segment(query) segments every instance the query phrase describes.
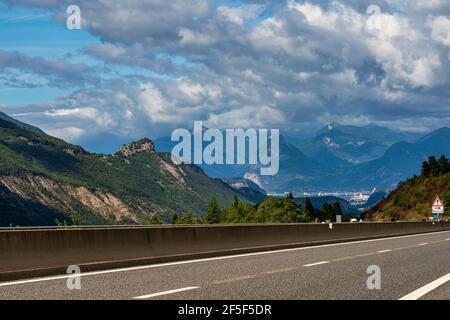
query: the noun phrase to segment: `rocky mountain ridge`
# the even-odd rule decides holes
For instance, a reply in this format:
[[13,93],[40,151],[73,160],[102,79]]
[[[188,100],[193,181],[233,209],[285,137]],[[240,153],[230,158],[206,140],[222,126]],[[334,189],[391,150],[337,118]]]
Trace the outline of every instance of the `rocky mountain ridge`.
[[0,226],[21,225],[52,225],[56,223],[81,224],[146,224],[152,217],[156,216],[169,223],[173,215],[191,211],[202,216],[213,197],[217,197],[221,205],[225,206],[232,202],[235,195],[240,196],[244,201],[253,202],[250,198],[233,189],[220,179],[212,179],[205,175],[202,169],[194,165],[175,165],[168,154],[156,152],[152,141],[148,138],[122,146],[115,154],[96,154],[85,151],[82,147],[73,145],[30,128],[0,119]]

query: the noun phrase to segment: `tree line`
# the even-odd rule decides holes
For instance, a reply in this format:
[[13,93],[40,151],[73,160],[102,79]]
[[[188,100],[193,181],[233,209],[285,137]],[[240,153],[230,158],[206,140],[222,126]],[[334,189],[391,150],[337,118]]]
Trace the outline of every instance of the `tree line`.
[[[427,161],[423,161],[421,172],[422,176],[429,177],[435,177],[443,175],[450,173],[450,162],[448,158],[443,155],[438,159],[434,156],[430,156]],[[445,208],[445,212],[448,214],[450,211],[450,189],[444,195]]]
[[450,164],[449,159],[443,155],[438,159],[434,156],[430,156],[427,161],[422,162],[422,167],[421,174],[424,176],[432,177],[450,173]]
[[[319,209],[314,208],[310,199],[306,198],[305,209],[294,199],[293,194],[289,194],[285,197],[276,197],[270,196],[259,204],[255,205],[243,202],[235,195],[233,203],[222,209],[217,201],[214,197],[210,203],[206,212],[202,218],[198,215],[192,212],[188,212],[180,215],[174,215],[171,222],[173,224],[229,224],[252,223],[304,223],[325,221],[327,220],[334,221],[336,216],[343,214],[342,209],[339,203],[330,204],[326,203]],[[153,217],[150,222],[152,224],[162,224],[163,222],[158,217]]]

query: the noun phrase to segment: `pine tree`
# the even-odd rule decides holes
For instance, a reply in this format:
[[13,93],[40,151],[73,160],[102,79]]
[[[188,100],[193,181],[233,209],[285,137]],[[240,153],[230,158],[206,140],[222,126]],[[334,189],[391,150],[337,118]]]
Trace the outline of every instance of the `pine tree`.
[[288,193],[286,199],[288,200],[286,201],[294,202],[294,200],[295,202],[294,197],[292,193]]
[[342,217],[343,211],[342,213],[342,208],[339,202],[335,202],[337,203],[334,203],[333,208],[334,216],[336,216],[341,215]]
[[156,216],[152,216],[149,220],[149,224],[154,225],[161,225],[165,223],[161,220],[161,218]]
[[439,170],[440,174],[445,174],[450,172],[450,164],[448,159],[443,155],[442,155],[440,159],[438,161]]
[[284,211],[283,213],[285,216],[282,222],[291,223],[297,223],[304,222],[304,217],[303,212],[300,205],[296,202],[292,194],[293,193],[289,193],[284,201]]
[[445,206],[445,213],[446,215],[450,215],[450,190],[445,194],[444,198]]
[[437,161],[435,156],[431,156],[428,161],[430,168],[430,174],[433,176],[435,176],[439,175],[439,165]]
[[430,174],[430,167],[428,161],[424,161],[422,164],[422,168],[421,173],[423,176],[429,176]]
[[314,206],[313,206],[311,201],[310,198],[306,198],[305,207],[305,209],[308,220],[313,220],[315,217],[315,211]]
[[206,214],[204,220],[206,224],[218,224],[221,222],[222,212],[216,199],[214,197],[211,201]]
[[235,208],[236,209],[240,208],[239,207],[240,201],[237,195],[235,193],[234,197],[234,201],[233,205]]
[[428,161],[424,161],[422,165],[422,175],[427,176],[436,176],[449,173],[450,171],[450,163],[448,159],[443,155],[442,155],[438,161],[435,156],[429,156]]
[[323,220],[331,220],[333,216],[334,212],[333,207],[331,204],[327,203],[325,203],[322,207],[320,211],[320,218]]

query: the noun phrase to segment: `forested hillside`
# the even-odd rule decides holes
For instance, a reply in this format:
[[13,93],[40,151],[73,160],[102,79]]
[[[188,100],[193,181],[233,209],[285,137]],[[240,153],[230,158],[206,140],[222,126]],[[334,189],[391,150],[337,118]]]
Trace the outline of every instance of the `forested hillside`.
[[427,161],[423,162],[420,176],[415,176],[408,180],[399,184],[399,187],[394,191],[384,200],[367,212],[366,216],[372,220],[378,221],[389,220],[416,221],[426,219],[432,216],[431,207],[432,203],[438,194],[446,203],[446,216],[448,217],[450,213],[450,164],[448,159],[444,155],[438,159],[432,155]]
[[157,153],[151,140],[146,139],[124,146],[114,154],[105,155],[89,153],[82,148],[52,137],[34,128],[0,119],[0,226],[54,225],[55,223],[78,224],[110,224],[147,223],[155,216],[164,221],[170,222],[173,215],[191,211],[205,211],[211,199],[220,195],[220,204],[224,206],[232,202],[236,191],[223,181],[207,177],[199,167],[191,165],[176,165],[171,162],[170,155]]

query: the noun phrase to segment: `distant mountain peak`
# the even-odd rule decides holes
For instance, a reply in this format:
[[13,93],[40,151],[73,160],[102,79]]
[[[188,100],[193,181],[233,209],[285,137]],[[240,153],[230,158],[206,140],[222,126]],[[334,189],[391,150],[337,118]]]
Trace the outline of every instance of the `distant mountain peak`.
[[435,139],[440,139],[443,141],[449,141],[447,140],[450,135],[450,128],[446,127],[443,127],[430,133],[426,135],[417,141],[418,145],[419,144],[427,143]]
[[156,152],[155,147],[153,141],[147,138],[144,138],[144,139],[124,145],[116,152],[116,155],[122,155],[126,157],[134,156],[134,155],[147,152],[148,153],[152,153]]
[[333,130],[335,128],[342,125],[340,125],[340,124],[336,122],[331,122],[333,123],[328,124],[326,128],[329,130]]
[[321,129],[316,133],[317,136],[329,134],[332,131],[338,127],[341,127],[342,125],[336,122],[332,122],[330,123]]

